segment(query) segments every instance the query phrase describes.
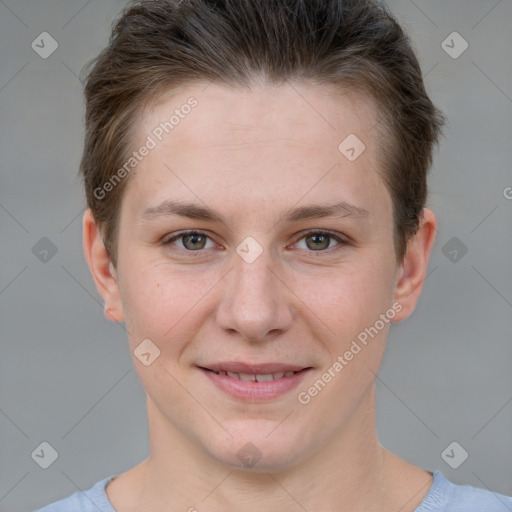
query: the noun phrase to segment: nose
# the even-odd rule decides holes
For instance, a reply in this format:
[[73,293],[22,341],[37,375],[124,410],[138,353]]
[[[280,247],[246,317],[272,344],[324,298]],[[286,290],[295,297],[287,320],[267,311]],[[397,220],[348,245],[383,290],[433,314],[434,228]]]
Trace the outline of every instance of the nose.
[[234,258],[234,268],[228,275],[221,301],[217,310],[216,320],[219,327],[233,335],[237,334],[242,338],[252,343],[264,342],[290,329],[294,318],[292,299],[293,295],[265,250],[255,260],[249,263],[236,254]]

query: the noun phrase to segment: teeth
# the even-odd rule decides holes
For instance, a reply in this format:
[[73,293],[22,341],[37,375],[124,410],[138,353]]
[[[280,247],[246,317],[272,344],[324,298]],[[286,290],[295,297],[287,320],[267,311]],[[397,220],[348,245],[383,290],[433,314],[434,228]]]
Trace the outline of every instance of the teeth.
[[246,374],[240,373],[239,375],[239,379],[243,381],[256,381],[256,376],[253,374]]
[[234,379],[245,381],[251,381],[264,382],[282,378],[285,377],[289,377],[293,376],[296,372],[291,371],[285,372],[279,372],[271,374],[248,374],[225,371],[214,372],[220,375],[226,375]]
[[275,376],[274,378],[273,374],[263,374],[261,375],[256,375],[256,381],[261,382],[270,381],[274,380]]

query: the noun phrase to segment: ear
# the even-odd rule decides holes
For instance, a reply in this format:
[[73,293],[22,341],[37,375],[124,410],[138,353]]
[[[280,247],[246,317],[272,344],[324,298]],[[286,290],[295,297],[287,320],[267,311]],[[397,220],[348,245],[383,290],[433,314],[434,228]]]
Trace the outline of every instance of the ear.
[[394,301],[400,303],[402,308],[393,319],[394,322],[398,322],[410,316],[414,310],[422,290],[427,270],[429,258],[435,238],[437,223],[434,213],[430,210],[424,207],[421,214],[419,227],[415,235],[409,240],[405,257],[403,262],[398,270],[394,294]]
[[116,271],[105,248],[99,227],[98,227],[91,210],[87,209],[83,217],[83,243],[85,256],[90,269],[97,289],[104,301],[105,305],[105,316],[115,322],[124,322],[124,314],[121,301]]

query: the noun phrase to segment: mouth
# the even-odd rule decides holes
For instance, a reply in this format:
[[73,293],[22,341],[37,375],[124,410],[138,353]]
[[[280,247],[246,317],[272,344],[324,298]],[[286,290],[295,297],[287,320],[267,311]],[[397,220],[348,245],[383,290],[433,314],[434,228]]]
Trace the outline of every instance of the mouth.
[[300,372],[291,371],[271,373],[259,374],[241,373],[221,370],[219,371],[215,371],[207,368],[203,368],[206,370],[212,372],[216,374],[231,377],[229,378],[250,382],[248,381],[257,382],[266,382],[271,381],[285,377],[291,377],[295,374]]
[[218,389],[237,399],[253,402],[267,401],[278,397],[290,391],[299,384],[312,367],[296,366],[278,363],[270,363],[250,365],[244,363],[226,362],[227,363],[210,364],[198,367]]

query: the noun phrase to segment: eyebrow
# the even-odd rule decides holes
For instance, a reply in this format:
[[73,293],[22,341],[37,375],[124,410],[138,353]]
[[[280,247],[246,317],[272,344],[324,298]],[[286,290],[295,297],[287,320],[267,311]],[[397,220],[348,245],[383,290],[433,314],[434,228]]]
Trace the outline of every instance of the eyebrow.
[[[174,215],[191,219],[224,223],[225,222],[221,215],[211,208],[194,203],[183,201],[166,200],[156,206],[147,208],[142,212],[141,217],[144,220],[150,220],[161,217],[166,217]],[[330,205],[320,205],[312,204],[287,210],[281,215],[280,220],[296,221],[313,218],[334,217],[342,218],[347,217],[359,218],[368,216],[369,212],[365,209],[344,201],[339,201]]]

